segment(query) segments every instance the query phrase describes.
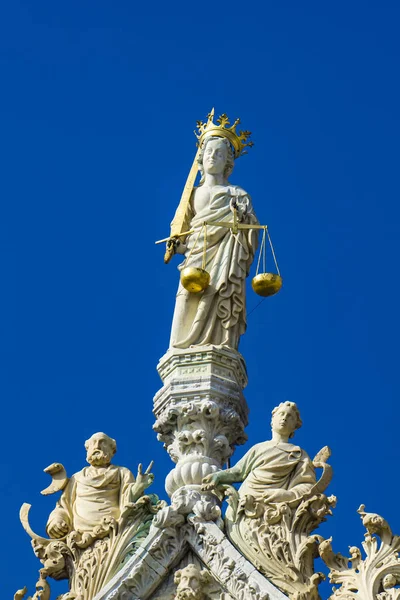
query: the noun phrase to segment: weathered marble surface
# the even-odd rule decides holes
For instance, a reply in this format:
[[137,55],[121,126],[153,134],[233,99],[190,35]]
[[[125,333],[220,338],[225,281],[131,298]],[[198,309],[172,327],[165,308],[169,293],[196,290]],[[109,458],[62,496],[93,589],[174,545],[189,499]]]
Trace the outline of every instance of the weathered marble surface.
[[197,348],[181,349],[170,349],[160,361],[158,369],[164,385],[154,398],[154,412],[156,419],[154,428],[176,466],[166,477],[166,490],[171,497],[173,505],[186,506],[187,512],[191,512],[195,503],[203,497],[215,502],[215,495],[200,491],[203,477],[222,468],[233,452],[235,445],[243,443],[247,439],[243,429],[247,423],[247,406],[242,391],[248,381],[244,361],[238,352],[222,347],[206,346]]
[[[234,234],[230,228],[215,226],[211,222],[233,222],[233,210],[236,209],[239,221],[248,224],[258,224],[249,195],[241,188],[228,182],[228,177],[233,169],[234,161],[232,149],[227,139],[220,137],[207,137],[199,154],[199,165],[202,175],[200,185],[194,189],[185,217],[187,230],[195,230],[182,244],[183,238],[175,244],[175,251],[180,254],[185,254],[186,259],[180,268],[187,266],[202,268],[203,260],[204,238],[206,234],[205,269],[211,276],[210,284],[204,292],[195,294],[187,291],[180,283],[178,289],[171,333],[170,347],[185,348],[210,344],[227,346],[237,350],[240,337],[246,329],[245,281],[251,266],[258,241],[258,230],[241,230]],[[201,230],[204,222],[211,223],[206,229]]]
[[126,509],[141,496],[153,481],[154,477],[152,473],[144,473],[140,464],[136,479],[129,469],[110,464],[116,450],[116,441],[105,434],[100,432],[92,435],[85,443],[87,454],[86,459],[90,466],[84,468],[70,478],[55,508],[50,515],[47,524],[47,532],[51,538],[61,538],[71,531],[90,532],[104,520],[111,518],[117,520]]
[[[153,480],[153,475],[150,471],[151,465],[144,473],[140,464],[136,479],[127,468],[112,465],[111,461],[116,451],[116,441],[103,433],[96,433],[85,444],[89,466],[68,479],[61,464],[55,462],[49,472],[53,475],[53,483],[45,490],[46,494],[62,490],[62,494],[48,520],[47,529],[50,538],[44,538],[35,534],[30,527],[28,517],[30,505],[23,505],[21,512],[22,524],[32,539],[32,545],[35,553],[43,565],[37,585],[39,592],[35,595],[34,600],[47,600],[50,593],[47,578],[68,579],[70,591],[63,595],[63,600],[90,600],[113,576],[129,558],[147,535],[154,515],[166,505],[155,496],[142,495]],[[62,474],[62,480],[55,478],[58,473]]]
[[374,513],[367,513],[363,504],[358,510],[366,531],[362,545],[365,554],[364,558],[360,549],[354,546],[349,547],[350,557],[345,557],[339,553],[334,553],[331,546],[332,538],[322,541],[319,546],[319,554],[330,570],[329,578],[334,587],[329,600],[400,600],[400,536],[394,535],[387,521],[379,515]]
[[[277,586],[295,600],[315,600],[319,599],[318,586],[324,575],[314,571],[314,558],[317,551],[318,537],[309,535],[330,513],[336,501],[336,497],[327,498],[323,493],[331,478],[331,468],[325,463],[330,453],[326,446],[312,462],[306,452],[288,441],[302,424],[297,406],[291,402],[283,402],[272,411],[272,439],[253,446],[235,466],[229,469],[209,474],[203,479],[203,489],[207,491],[214,489],[219,496],[227,495],[230,506],[226,513],[225,522],[228,536],[244,556],[249,560]],[[323,475],[317,483],[314,467],[322,467]],[[242,482],[238,492],[228,484]]]
[[189,565],[189,561],[195,563],[199,569],[207,572],[209,582],[204,590],[211,600],[285,600],[287,597],[277,589],[264,577],[237,551],[224,534],[214,523],[202,521],[194,517],[189,517],[187,521],[174,524],[165,522],[157,516],[146,541],[120,572],[105,587],[94,600],[174,600],[176,592],[175,572]]

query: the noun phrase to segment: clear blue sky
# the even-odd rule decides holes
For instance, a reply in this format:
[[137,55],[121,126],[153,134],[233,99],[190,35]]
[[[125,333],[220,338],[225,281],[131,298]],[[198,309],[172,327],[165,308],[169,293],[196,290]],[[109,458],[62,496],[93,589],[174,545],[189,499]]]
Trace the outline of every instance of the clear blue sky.
[[[268,300],[249,316],[248,331],[241,345],[251,379],[246,393],[251,412],[248,445],[237,450],[238,459],[249,445],[268,438],[271,408],[286,398],[298,403],[305,423],[295,439],[313,456],[325,443],[331,447],[335,475],[330,491],[338,496],[337,510],[321,533],[334,536],[334,548],[346,554],[348,545],[361,544],[363,531],[356,510],[361,503],[386,517],[395,532],[400,533],[398,468],[399,396],[399,177],[400,141],[399,28],[400,8],[398,2],[232,1],[214,10],[211,4],[181,2],[13,1],[0,7],[1,217],[0,221],[1,281],[0,355],[3,447],[1,471],[3,596],[8,597],[25,584],[33,591],[38,563],[17,517],[23,501],[32,503],[32,526],[41,533],[55,500],[38,494],[50,481],[41,470],[53,461],[62,461],[70,475],[84,466],[84,440],[94,432],[102,429],[118,440],[116,462],[136,471],[137,463],[155,460],[155,492],[165,498],[164,479],[172,464],[152,430],[152,397],[161,385],[155,366],[167,347],[178,276],[175,263],[164,267],[161,248],[153,243],[166,235],[195,151],[194,125],[212,108],[242,119],[244,128],[252,130],[255,144],[249,155],[239,159],[231,181],[249,190],[260,221],[269,225],[285,282],[281,294]],[[259,302],[249,290],[249,311]]]

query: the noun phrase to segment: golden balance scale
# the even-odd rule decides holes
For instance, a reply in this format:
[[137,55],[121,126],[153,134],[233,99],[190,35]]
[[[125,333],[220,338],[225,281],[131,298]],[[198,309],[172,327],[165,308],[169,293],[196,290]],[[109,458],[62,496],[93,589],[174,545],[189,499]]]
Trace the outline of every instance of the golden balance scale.
[[[274,295],[282,288],[282,281],[274,250],[267,226],[263,225],[255,225],[243,224],[238,221],[236,208],[233,211],[233,222],[205,222],[199,229],[196,240],[191,251],[186,260],[189,263],[191,255],[197,244],[200,235],[204,228],[204,240],[202,266],[201,268],[189,266],[183,267],[180,278],[183,287],[191,293],[201,293],[209,286],[210,280],[210,275],[206,269],[207,229],[207,225],[226,227],[232,229],[232,232],[235,236],[239,230],[243,230],[254,229],[263,230],[263,235],[258,258],[256,273],[251,282],[253,291],[260,296],[267,297]],[[173,240],[194,233],[195,229],[175,235],[173,239],[172,237],[157,241],[156,245],[165,242],[170,242],[165,253],[164,262],[168,263],[173,254]],[[268,237],[269,244],[277,273],[266,272],[266,237]],[[263,272],[259,273],[262,258],[263,262]]]

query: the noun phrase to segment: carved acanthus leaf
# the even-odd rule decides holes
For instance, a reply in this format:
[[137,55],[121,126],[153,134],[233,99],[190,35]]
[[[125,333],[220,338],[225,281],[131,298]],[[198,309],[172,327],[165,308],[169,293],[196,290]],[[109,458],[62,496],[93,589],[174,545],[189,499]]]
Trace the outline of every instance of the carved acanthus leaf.
[[329,577],[331,583],[341,586],[334,589],[331,600],[385,600],[398,600],[400,596],[400,590],[397,586],[400,582],[400,537],[392,534],[391,530],[387,522],[379,515],[372,513],[366,513],[363,504],[358,510],[364,526],[367,531],[362,544],[365,554],[363,559],[361,549],[354,546],[350,548],[350,557],[346,558],[339,554],[333,553],[331,546],[331,539],[321,542],[319,549],[321,557],[330,570]]
[[203,561],[218,579],[231,596],[239,600],[268,600],[268,594],[260,590],[258,584],[254,581],[249,579],[236,563],[224,550],[217,537],[207,532],[207,524],[203,522],[197,521],[195,517],[190,517],[190,521],[194,527],[187,530],[187,536],[192,546]]

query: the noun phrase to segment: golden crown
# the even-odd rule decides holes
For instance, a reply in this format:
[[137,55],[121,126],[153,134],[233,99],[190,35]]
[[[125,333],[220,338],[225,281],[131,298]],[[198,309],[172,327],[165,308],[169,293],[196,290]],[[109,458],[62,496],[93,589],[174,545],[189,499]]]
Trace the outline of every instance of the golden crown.
[[198,141],[198,146],[201,147],[206,137],[212,136],[223,137],[228,139],[234,150],[234,157],[237,158],[242,154],[248,153],[245,149],[247,147],[251,147],[255,144],[251,141],[247,141],[251,134],[251,131],[242,131],[236,132],[236,128],[240,123],[240,119],[236,119],[233,125],[229,127],[230,123],[226,114],[222,114],[216,121],[216,123],[213,122],[214,114],[214,108],[207,116],[207,122],[197,121],[197,126],[198,132],[194,131]]

